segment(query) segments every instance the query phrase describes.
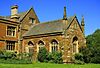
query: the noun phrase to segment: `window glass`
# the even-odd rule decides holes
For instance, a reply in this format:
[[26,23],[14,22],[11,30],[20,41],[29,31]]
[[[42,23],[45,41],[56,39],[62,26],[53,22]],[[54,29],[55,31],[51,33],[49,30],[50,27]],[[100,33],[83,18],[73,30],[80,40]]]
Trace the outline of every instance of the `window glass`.
[[58,42],[56,40],[52,40],[51,43],[51,51],[53,52],[58,51]]
[[44,42],[43,41],[39,41],[38,43],[39,49],[40,51],[40,48],[44,47]]
[[7,41],[6,50],[15,50],[15,42],[11,41]]
[[33,18],[29,18],[29,23],[34,23],[35,19]]
[[15,36],[15,27],[9,26],[7,26],[7,35],[10,36]]

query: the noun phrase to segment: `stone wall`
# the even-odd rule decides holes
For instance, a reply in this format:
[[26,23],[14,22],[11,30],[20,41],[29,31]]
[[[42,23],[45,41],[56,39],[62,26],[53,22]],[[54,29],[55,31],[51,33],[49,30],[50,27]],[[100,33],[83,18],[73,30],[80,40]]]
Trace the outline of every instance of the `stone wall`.
[[70,63],[73,62],[73,54],[74,56],[73,49],[73,38],[76,37],[78,38],[77,42],[78,40],[78,47],[77,51],[78,53],[78,49],[82,46],[86,46],[86,41],[83,33],[82,32],[81,27],[76,17],[75,17],[69,26],[67,30],[63,30],[65,31],[59,35],[55,34],[57,35],[51,36],[52,35],[40,36],[40,35],[36,37],[36,36],[33,37],[31,36],[23,39],[23,52],[25,52],[25,47],[29,46],[28,45],[28,42],[31,41],[33,41],[31,42],[35,45],[34,46],[33,48],[35,53],[34,54],[35,60],[37,58],[38,48],[38,43],[40,40],[44,42],[45,46],[49,53],[50,50],[49,49],[51,40],[55,39],[55,41],[56,39],[59,45],[59,50],[58,51],[62,52],[62,53],[63,62],[67,63],[66,62]]
[[[14,22],[9,20],[2,20],[4,19],[0,20],[0,49],[6,49],[6,41],[15,41],[16,42],[15,45],[15,51],[18,51],[18,46],[17,48],[18,44],[17,45],[18,41],[18,22]],[[12,26],[16,27],[15,31],[16,33],[15,34],[17,35],[13,37],[7,36],[7,26]]]

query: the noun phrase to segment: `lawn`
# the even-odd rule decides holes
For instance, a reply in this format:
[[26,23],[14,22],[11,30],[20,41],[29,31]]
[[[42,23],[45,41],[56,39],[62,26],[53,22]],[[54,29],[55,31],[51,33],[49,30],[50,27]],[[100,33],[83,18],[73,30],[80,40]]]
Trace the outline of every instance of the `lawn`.
[[83,65],[73,64],[58,64],[44,63],[35,63],[31,64],[0,64],[0,68],[100,68],[100,64],[87,64]]

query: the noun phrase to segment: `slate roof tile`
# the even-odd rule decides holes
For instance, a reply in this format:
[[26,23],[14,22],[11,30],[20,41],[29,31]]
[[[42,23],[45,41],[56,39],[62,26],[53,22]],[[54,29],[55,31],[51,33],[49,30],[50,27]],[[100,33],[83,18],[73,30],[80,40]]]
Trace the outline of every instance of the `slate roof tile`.
[[65,25],[65,22],[64,24],[62,19],[53,21],[46,22],[37,24],[32,26],[32,28],[29,28],[31,29],[22,36],[26,36],[36,35],[45,34],[58,32],[63,32],[64,29],[68,29],[67,28],[73,19],[75,17],[73,16],[69,18],[68,19],[68,25]]

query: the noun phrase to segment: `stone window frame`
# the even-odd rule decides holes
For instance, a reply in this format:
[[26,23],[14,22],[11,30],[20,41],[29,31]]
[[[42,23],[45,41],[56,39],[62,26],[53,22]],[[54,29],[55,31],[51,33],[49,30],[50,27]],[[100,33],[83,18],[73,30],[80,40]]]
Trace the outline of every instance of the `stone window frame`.
[[[43,40],[39,40],[37,44],[37,52],[39,52],[39,49],[43,47],[45,47],[45,42]],[[39,45],[39,42],[43,43],[43,45]]]
[[29,22],[30,24],[34,24],[35,20],[35,18],[29,17]]
[[77,29],[78,25],[75,21],[74,25],[74,29]]
[[[31,41],[29,41],[28,44],[29,47],[33,47],[34,45],[35,44]],[[31,45],[30,46],[30,44],[31,44]]]
[[[12,37],[16,37],[16,27],[14,26],[10,26],[8,25],[6,29],[6,36]],[[11,32],[11,34],[7,34],[9,33],[10,30]]]
[[[49,52],[54,52],[59,51],[59,43],[56,39],[52,39],[50,43],[49,50]],[[58,43],[56,44],[51,42],[56,41]]]
[[6,50],[9,51],[14,51],[15,49],[15,41],[6,41]]
[[[77,36],[73,36],[72,39],[72,53],[74,54],[79,52],[78,48],[79,44],[78,42],[78,37]],[[73,39],[76,38],[77,38],[77,39]],[[75,49],[74,50],[74,48],[75,48]]]
[[[34,44],[32,41],[28,41],[26,49],[27,54],[28,53],[30,53],[30,50],[28,49],[33,48]],[[30,42],[32,45],[29,45]]]

